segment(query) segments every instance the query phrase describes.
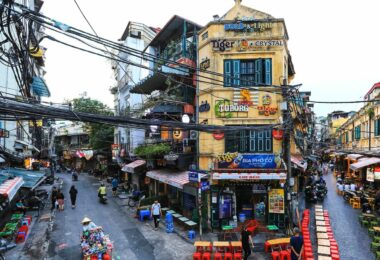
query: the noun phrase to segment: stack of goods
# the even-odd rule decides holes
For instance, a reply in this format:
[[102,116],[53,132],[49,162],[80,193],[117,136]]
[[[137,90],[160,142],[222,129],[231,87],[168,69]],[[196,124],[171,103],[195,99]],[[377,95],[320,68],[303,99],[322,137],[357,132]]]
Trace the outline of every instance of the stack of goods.
[[113,247],[108,235],[105,235],[101,227],[98,227],[87,231],[83,231],[81,242],[82,252],[84,256],[84,259],[88,259],[92,256],[104,257],[104,255],[110,255]]
[[309,260],[314,259],[312,250],[312,246],[310,236],[309,226],[310,220],[310,211],[309,209],[305,209],[303,213],[303,218],[301,227],[303,238],[304,236],[304,244],[303,259],[305,259]]

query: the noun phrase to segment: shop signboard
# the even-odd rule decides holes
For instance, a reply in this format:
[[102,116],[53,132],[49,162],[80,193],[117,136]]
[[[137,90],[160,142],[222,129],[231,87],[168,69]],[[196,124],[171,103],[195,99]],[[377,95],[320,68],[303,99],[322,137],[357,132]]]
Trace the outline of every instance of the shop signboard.
[[274,154],[241,154],[236,152],[234,153],[226,153],[219,155],[217,159],[218,163],[218,168],[242,169],[268,169],[279,168],[281,164],[281,158],[277,156],[276,158]]
[[380,180],[380,166],[375,166],[374,171],[374,179],[376,180]]
[[212,179],[215,180],[286,180],[287,176],[285,172],[277,173],[258,173],[228,172],[214,172],[212,175]]
[[272,189],[272,190],[268,192],[269,200],[269,204],[268,209],[269,213],[284,214],[285,210],[285,205],[284,190],[282,189]]
[[208,181],[202,181],[201,184],[201,188],[200,186],[201,190],[202,191],[206,191],[210,189],[210,182]]
[[374,169],[370,167],[367,168],[366,180],[369,182],[374,182],[375,178]]
[[[236,22],[238,23],[234,23],[224,24],[224,30],[226,31],[245,32],[263,32],[268,30],[272,30],[273,26],[274,28],[274,23],[268,22],[252,22],[246,23]],[[244,22],[248,22],[247,20]]]
[[200,64],[200,70],[203,71],[209,68],[210,66],[210,59],[206,57]]

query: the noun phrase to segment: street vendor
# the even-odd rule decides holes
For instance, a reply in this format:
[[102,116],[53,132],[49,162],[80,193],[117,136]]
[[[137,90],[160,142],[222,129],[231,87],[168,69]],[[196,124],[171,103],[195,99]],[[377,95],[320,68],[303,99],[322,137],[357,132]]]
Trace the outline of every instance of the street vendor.
[[96,224],[91,221],[92,220],[87,217],[86,217],[82,220],[81,224],[82,222],[83,227],[83,231],[87,231],[92,229],[97,228]]

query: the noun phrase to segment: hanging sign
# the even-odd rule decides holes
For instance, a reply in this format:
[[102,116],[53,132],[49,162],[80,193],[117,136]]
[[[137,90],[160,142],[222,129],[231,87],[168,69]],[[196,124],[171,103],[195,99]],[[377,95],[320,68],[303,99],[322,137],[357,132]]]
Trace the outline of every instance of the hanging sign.
[[276,114],[279,108],[271,106],[272,102],[272,97],[269,95],[264,95],[262,98],[262,105],[257,107],[258,111],[259,111],[259,115],[263,115],[268,116]]
[[268,194],[269,198],[269,202],[268,205],[269,205],[268,209],[269,213],[284,214],[285,210],[284,190],[282,189],[272,189]]
[[199,107],[199,112],[208,112],[210,110],[210,106],[207,101],[206,99],[206,101],[202,101],[200,106]]
[[202,181],[200,184],[201,191],[206,191],[210,189],[210,182],[208,181]]
[[212,134],[215,140],[222,140],[224,137],[224,133],[222,132],[215,132]]
[[374,169],[370,167],[367,168],[366,180],[369,182],[374,182],[375,178]]
[[374,179],[376,180],[380,180],[380,166],[375,166],[374,171]]
[[210,66],[210,60],[209,58],[205,58],[200,64],[200,70],[205,70],[209,68]]
[[218,168],[242,169],[254,169],[263,168],[268,169],[279,168],[281,165],[281,158],[272,154],[241,154],[236,152],[234,153],[226,153],[222,154],[217,157],[218,164]]

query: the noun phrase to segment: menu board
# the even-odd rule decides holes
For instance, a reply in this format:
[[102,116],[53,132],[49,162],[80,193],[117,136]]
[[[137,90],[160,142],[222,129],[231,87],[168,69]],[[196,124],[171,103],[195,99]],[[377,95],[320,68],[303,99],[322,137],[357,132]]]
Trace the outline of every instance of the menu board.
[[283,189],[273,189],[268,193],[269,195],[269,213],[271,213],[284,214],[285,210],[285,206],[284,191]]

